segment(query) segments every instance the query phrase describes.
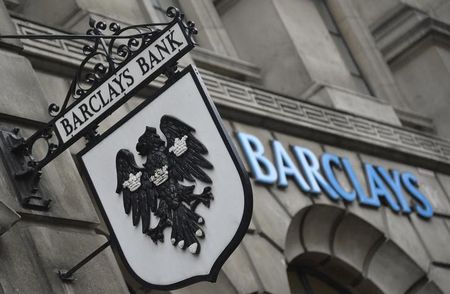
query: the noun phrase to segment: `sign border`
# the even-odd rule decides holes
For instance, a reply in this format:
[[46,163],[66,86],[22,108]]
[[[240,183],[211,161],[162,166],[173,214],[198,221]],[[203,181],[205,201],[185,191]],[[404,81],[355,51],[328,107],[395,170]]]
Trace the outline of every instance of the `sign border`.
[[[82,178],[86,181],[90,191],[93,196],[100,211],[103,219],[109,230],[111,244],[117,251],[123,264],[132,277],[139,283],[146,287],[157,290],[172,290],[187,286],[197,282],[206,281],[215,282],[224,263],[238,246],[245,235],[249,226],[251,220],[253,207],[253,194],[249,177],[230,137],[226,131],[221,121],[220,116],[213,102],[207,93],[206,88],[201,80],[197,70],[194,66],[189,65],[170,83],[165,85],[161,88],[150,98],[148,98],[134,109],[118,122],[99,137],[94,144],[86,146],[83,150],[76,154],[75,159]],[[104,209],[85,165],[81,157],[88,152],[100,142],[129,120],[136,114],[160,96],[166,90],[183,77],[189,74],[191,75],[201,96],[228,151],[239,174],[243,188],[244,196],[244,211],[238,229],[232,239],[219,256],[213,265],[209,273],[205,275],[199,275],[188,278],[178,282],[166,285],[159,285],[146,282],[136,274],[128,263],[125,257]]]

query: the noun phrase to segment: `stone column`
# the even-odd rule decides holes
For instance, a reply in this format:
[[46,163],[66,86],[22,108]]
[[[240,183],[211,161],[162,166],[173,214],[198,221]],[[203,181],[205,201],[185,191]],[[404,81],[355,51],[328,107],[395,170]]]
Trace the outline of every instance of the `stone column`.
[[191,20],[195,21],[197,27],[199,31],[199,34],[197,38],[201,47],[208,49],[218,54],[219,54],[234,58],[238,57],[235,49],[233,45],[218,13],[211,0],[192,0],[190,1],[179,1],[182,9]]
[[377,47],[373,38],[366,24],[360,17],[351,0],[328,0],[328,5],[334,16],[337,24],[364,76],[378,98],[391,104],[405,107],[404,98],[398,88],[390,70]]
[[298,97],[315,83],[332,84],[351,89],[355,87],[348,71],[331,38],[313,2],[308,0],[248,0],[244,1],[240,0],[222,15],[223,21],[235,45],[240,57],[261,66],[263,75],[264,85],[271,89],[291,96]]
[[[376,119],[381,119],[394,124],[400,124],[392,107],[369,96],[360,93],[359,88],[352,76],[336,46],[314,2],[310,0],[240,0],[222,15],[223,21],[232,39],[241,58],[259,65],[262,69],[263,83],[268,89],[288,95],[298,99],[303,99],[322,104]],[[380,112],[385,115],[380,116]]]

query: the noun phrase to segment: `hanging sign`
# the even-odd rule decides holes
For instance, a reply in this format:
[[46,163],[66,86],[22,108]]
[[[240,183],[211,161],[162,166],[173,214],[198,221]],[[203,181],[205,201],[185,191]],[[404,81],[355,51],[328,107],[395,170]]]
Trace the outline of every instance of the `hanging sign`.
[[58,118],[55,123],[56,129],[59,136],[64,143],[81,132],[104,114],[109,114],[107,111],[120,102],[123,98],[128,97],[133,90],[140,85],[147,84],[149,79],[155,75],[164,65],[180,58],[183,54],[193,48],[193,44],[184,31],[181,22],[176,22],[169,27],[153,42],[125,64],[101,84],[67,110],[65,114]]
[[156,98],[147,100],[99,138],[95,144],[82,151],[78,156],[84,174],[90,186],[124,264],[136,279],[144,285],[155,289],[173,289],[199,281],[215,281],[221,267],[246,233],[252,214],[252,194],[249,180],[221,122],[220,118],[195,68],[191,66],[184,70],[174,82],[162,88]]

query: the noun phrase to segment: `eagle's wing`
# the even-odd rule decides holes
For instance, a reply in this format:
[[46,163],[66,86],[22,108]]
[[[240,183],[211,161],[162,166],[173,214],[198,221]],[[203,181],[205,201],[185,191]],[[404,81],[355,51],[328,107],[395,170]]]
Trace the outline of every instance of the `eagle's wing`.
[[205,173],[203,169],[212,169],[213,167],[211,163],[204,157],[208,152],[207,148],[194,136],[195,129],[176,118],[168,115],[165,115],[161,118],[160,127],[167,140],[167,150],[169,161],[169,176],[173,177],[179,181],[186,179],[190,181],[200,180],[206,183],[212,183],[211,178]]
[[138,167],[135,161],[134,156],[131,152],[125,149],[118,150],[116,157],[117,182],[116,193],[122,193],[124,208],[126,214],[132,213],[133,226],[137,226],[142,218],[142,232],[147,233],[150,226],[150,211],[156,211],[157,197],[157,193],[149,179],[149,177],[145,169]]

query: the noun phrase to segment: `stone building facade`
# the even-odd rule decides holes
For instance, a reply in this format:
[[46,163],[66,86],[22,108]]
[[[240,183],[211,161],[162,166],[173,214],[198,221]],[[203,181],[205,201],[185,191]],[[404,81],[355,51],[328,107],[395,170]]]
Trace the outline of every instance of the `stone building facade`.
[[[171,293],[450,293],[450,128],[450,2],[445,0],[162,0],[2,0],[0,4],[0,34],[59,34],[63,32],[85,33],[90,18],[117,21],[124,25],[165,21],[164,10],[170,5],[178,6],[199,28],[198,47],[182,60],[182,65],[196,63],[252,178],[254,201],[253,221],[244,240],[225,265],[216,284],[200,283]],[[109,248],[79,270],[72,283],[63,283],[57,276],[57,270],[70,268],[104,242],[108,234],[72,157],[85,146],[81,140],[44,169],[39,188],[53,203],[48,211],[28,209],[21,206],[4,166],[0,164],[0,293],[170,293],[144,289],[134,282]],[[2,129],[20,128],[25,137],[49,121],[48,104],[62,102],[74,73],[82,59],[83,40],[22,40],[0,39],[0,121]],[[160,77],[100,125],[100,134],[164,84]],[[247,140],[237,141],[238,134],[246,135]],[[33,150],[39,157],[44,147]],[[310,190],[301,184],[302,178]],[[326,161],[331,172],[326,172]]]

